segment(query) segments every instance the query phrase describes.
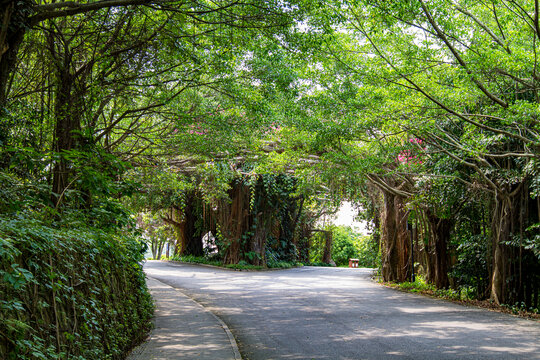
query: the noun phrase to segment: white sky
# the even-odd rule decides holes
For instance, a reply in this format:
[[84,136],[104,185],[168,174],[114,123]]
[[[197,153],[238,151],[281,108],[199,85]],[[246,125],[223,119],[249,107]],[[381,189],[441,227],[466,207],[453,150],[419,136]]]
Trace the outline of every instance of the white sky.
[[368,235],[368,231],[366,227],[367,223],[364,221],[358,221],[354,220],[354,218],[360,210],[353,207],[350,202],[343,202],[341,206],[334,219],[329,219],[327,220],[335,225],[351,226],[350,227],[364,235]]

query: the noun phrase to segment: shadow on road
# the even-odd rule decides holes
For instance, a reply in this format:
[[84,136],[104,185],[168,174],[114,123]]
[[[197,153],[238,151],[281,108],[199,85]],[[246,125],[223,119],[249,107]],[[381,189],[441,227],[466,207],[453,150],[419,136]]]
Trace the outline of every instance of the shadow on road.
[[383,287],[370,281],[370,271],[365,269],[329,268],[308,267],[270,272],[237,272],[186,265],[174,265],[169,263],[151,262],[144,267],[150,275],[172,286],[180,288],[222,318],[230,327],[239,343],[243,355],[248,359],[477,359],[540,359],[540,324],[527,320],[412,294],[403,293]]

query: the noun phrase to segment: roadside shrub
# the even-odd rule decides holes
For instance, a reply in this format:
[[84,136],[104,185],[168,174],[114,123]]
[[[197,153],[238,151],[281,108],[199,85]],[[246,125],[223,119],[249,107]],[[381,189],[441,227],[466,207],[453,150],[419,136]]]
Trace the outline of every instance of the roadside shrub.
[[270,268],[288,269],[297,266],[303,266],[299,263],[293,262],[277,261],[279,262],[270,262],[270,261],[267,263],[267,267]]
[[341,227],[335,227],[332,229],[333,237],[332,254],[332,258],[337,266],[347,265],[350,258],[358,258],[358,250],[355,245],[356,235],[349,227]]
[[380,260],[378,242],[374,241],[372,236],[359,236],[355,241],[355,247],[357,251],[359,262],[359,267],[380,268]]
[[[175,256],[170,259],[173,261],[179,261],[189,263],[204,264],[228,268],[232,269],[243,270],[261,270],[266,267],[252,265],[247,262],[241,259],[238,264],[231,264],[225,265],[220,261],[209,258],[202,256],[185,255],[183,256]],[[267,268],[277,268],[286,269],[291,268],[295,266],[299,266],[300,264],[290,262],[271,260],[269,260],[267,264]]]
[[455,281],[458,287],[473,288],[475,291],[474,297],[481,299],[484,295],[489,285],[490,280],[488,266],[488,258],[486,254],[489,254],[488,245],[488,239],[482,235],[476,235],[474,236],[463,236],[460,240],[461,242],[457,248],[457,261],[449,274]]
[[0,359],[122,359],[127,351],[143,339],[149,329],[153,305],[146,286],[141,264],[144,250],[141,243],[134,237],[115,231],[107,231],[91,227],[55,227],[23,214],[0,217],[0,319]]
[[402,290],[413,292],[429,293],[438,297],[453,300],[471,300],[475,298],[475,289],[472,287],[462,287],[458,289],[437,289],[433,284],[429,284],[426,280],[423,275],[417,275],[414,282],[403,282],[396,285]]
[[432,285],[426,282],[425,277],[419,275],[415,277],[415,281],[413,282],[406,281],[406,282],[399,283],[398,285],[400,289],[409,291],[414,292],[424,292],[428,291],[432,292],[436,291],[436,288]]
[[[359,259],[359,267],[377,268],[379,266],[378,245],[371,236],[364,236],[355,232],[352,228],[344,226],[333,226],[329,228],[333,232],[332,258],[337,266],[347,266],[350,258],[355,258]],[[320,236],[314,236],[312,241],[311,254],[311,263],[321,263],[324,246],[324,239]]]
[[218,260],[215,260],[207,258],[203,256],[185,255],[180,256],[176,255],[169,260],[175,261],[179,261],[188,263],[205,264],[216,266],[222,266],[222,262]]

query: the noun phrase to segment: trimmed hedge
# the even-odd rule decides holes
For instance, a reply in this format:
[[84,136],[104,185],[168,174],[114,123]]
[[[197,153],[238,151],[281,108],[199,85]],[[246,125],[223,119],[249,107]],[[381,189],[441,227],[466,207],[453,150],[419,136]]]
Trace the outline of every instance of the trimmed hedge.
[[142,271],[143,245],[134,237],[87,227],[74,229],[65,227],[55,228],[32,218],[19,215],[10,217],[0,217],[0,359],[122,359],[131,348],[142,340],[150,329],[153,306]]

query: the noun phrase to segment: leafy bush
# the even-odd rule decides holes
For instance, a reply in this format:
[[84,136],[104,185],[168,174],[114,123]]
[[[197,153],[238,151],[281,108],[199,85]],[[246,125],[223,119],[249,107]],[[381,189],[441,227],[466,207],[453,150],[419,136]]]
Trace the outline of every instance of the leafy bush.
[[[359,267],[366,267],[375,268],[379,266],[378,245],[371,236],[363,236],[355,232],[352,228],[344,226],[333,226],[328,228],[331,230],[333,235],[332,256],[333,261],[339,266],[348,265],[349,258],[355,258],[359,259]],[[321,262],[324,248],[324,240],[322,236],[315,235],[312,240],[311,253],[310,259],[312,264],[316,264]]]
[[501,306],[509,310],[514,314],[524,313],[526,312],[532,314],[537,314],[540,312],[540,308],[529,307],[524,303],[526,302],[518,302],[513,305],[501,304]]
[[400,289],[409,291],[414,292],[424,292],[429,291],[431,292],[436,291],[436,288],[432,285],[426,282],[424,277],[420,276],[416,276],[414,282],[403,282],[398,285]]
[[56,227],[23,214],[10,217],[0,216],[0,317],[0,359],[121,359],[149,330],[153,305],[146,286],[141,264],[144,249],[136,238],[89,227],[75,229]]
[[[183,256],[175,256],[170,259],[176,261],[180,261],[190,263],[204,264],[223,267],[232,269],[243,270],[261,270],[265,268],[262,266],[258,266],[252,265],[241,259],[238,264],[233,264],[223,265],[221,261],[214,260],[207,258],[203,256],[198,256],[187,255]],[[298,265],[295,263],[280,261],[271,261],[269,260],[267,264],[267,268],[283,268],[281,269],[291,268]]]
[[172,261],[179,261],[188,263],[205,264],[216,266],[221,266],[223,262],[216,260],[214,260],[201,256],[186,255],[180,256],[176,255],[171,258]]
[[356,235],[350,227],[339,226],[332,229],[333,237],[332,254],[332,258],[337,266],[346,265],[348,264],[350,258],[357,258],[359,254],[358,255],[358,250],[355,245]]
[[488,255],[488,239],[482,235],[476,235],[472,236],[461,236],[460,243],[457,249],[457,262],[453,267],[449,275],[454,278],[456,283],[459,287],[466,288],[470,287],[475,289],[475,297],[481,298],[489,285],[490,280],[489,275],[487,253]]
[[473,287],[461,287],[457,289],[437,289],[434,285],[427,283],[424,277],[420,275],[417,275],[414,282],[403,282],[396,285],[402,290],[412,292],[416,292],[427,293],[443,298],[453,300],[471,300],[475,298],[476,289]]
[[72,131],[57,123],[65,138],[71,145],[63,147],[62,135],[54,134],[55,124],[46,120],[47,124],[37,129],[35,113],[29,107],[17,105],[0,110],[0,359],[123,359],[126,353],[148,333],[153,306],[142,270],[142,244],[136,236],[131,213],[120,200],[130,195],[138,188],[137,184],[125,180],[125,172],[131,165],[101,147],[91,133],[74,126]]
[[298,266],[302,266],[302,264],[301,263],[289,262],[281,261],[277,261],[279,262],[268,262],[266,267],[271,268],[286,269]]
[[359,262],[359,266],[361,267],[376,268],[380,267],[380,260],[378,242],[374,241],[372,236],[359,236],[355,241],[355,248],[356,246]]

